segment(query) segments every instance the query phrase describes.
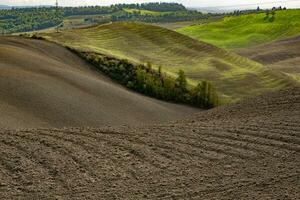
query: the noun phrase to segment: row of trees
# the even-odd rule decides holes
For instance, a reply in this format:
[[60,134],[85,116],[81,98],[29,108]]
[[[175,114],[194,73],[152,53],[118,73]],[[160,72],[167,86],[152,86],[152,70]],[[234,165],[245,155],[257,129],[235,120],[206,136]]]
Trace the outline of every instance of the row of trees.
[[185,11],[186,9],[182,4],[176,3],[154,2],[155,3],[151,3],[133,4],[121,4],[113,5],[116,7],[120,9],[121,10],[125,8],[132,9],[147,10],[151,11],[164,12],[172,12],[181,11]]
[[162,72],[162,68],[160,66],[158,70],[154,70],[150,64],[144,65],[135,65],[127,61],[105,56],[100,54],[83,52],[85,53],[74,51],[79,55],[94,65],[98,69],[113,79],[131,89],[139,92],[143,94],[163,100],[168,101],[187,104],[203,108],[212,108],[218,104],[218,98],[217,93],[213,86],[208,81],[201,81],[196,87],[188,84],[184,71],[180,70],[176,79]]
[[260,13],[266,13],[267,15],[272,14],[273,16],[273,13],[277,10],[286,10],[286,7],[280,7],[282,6],[276,7],[271,8],[273,9],[261,9],[258,5],[257,9],[243,10],[235,10],[231,13],[229,14],[231,15],[238,16],[244,14]]
[[142,14],[139,12],[134,12],[130,13],[130,12],[129,12],[124,11],[113,14],[111,17],[111,21],[138,21],[150,23],[168,22],[189,21],[197,20],[202,19],[206,19],[214,15],[216,14],[202,14],[201,12],[193,11],[185,11],[171,12],[159,14],[151,15],[153,14]]

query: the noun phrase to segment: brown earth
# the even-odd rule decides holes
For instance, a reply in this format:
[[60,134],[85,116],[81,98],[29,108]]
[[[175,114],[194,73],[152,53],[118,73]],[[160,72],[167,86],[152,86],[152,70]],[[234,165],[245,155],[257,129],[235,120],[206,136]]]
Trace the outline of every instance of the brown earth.
[[137,127],[101,128],[31,129],[14,131],[6,130],[0,131],[0,199],[217,199],[285,199],[300,199],[300,88],[294,88],[289,90],[272,93],[253,99],[247,100],[237,104],[218,108],[200,113],[186,120],[163,125],[151,125]]
[[120,86],[99,73],[91,66],[63,47],[44,41],[24,39],[15,37],[0,37],[0,128],[17,128],[40,127],[74,127],[88,126],[97,127],[105,125],[132,125],[146,123],[161,123],[184,118],[199,110],[191,107],[172,104],[146,97],[130,91]]
[[237,53],[273,68],[289,74],[294,75],[292,74],[299,76],[300,81],[300,36],[298,36],[293,38],[282,40],[277,41],[267,44],[251,48],[247,48],[238,50]]

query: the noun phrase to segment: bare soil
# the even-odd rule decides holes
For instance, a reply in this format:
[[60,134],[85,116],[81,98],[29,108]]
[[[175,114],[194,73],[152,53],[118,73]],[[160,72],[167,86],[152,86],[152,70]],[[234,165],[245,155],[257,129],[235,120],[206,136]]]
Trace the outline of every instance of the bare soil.
[[185,118],[196,112],[199,112],[199,109],[164,102],[143,96],[128,90],[120,85],[115,83],[106,77],[65,48],[45,41],[31,40],[18,37],[0,37],[0,128],[7,128],[14,129],[19,128],[42,127],[53,127],[57,128],[68,127],[79,127],[86,126],[99,127],[105,125],[131,125],[157,123],[162,123]]
[[241,55],[249,58],[271,67],[279,70],[283,72],[294,74],[298,74],[300,77],[300,36],[299,36],[288,39],[282,40],[277,41],[267,44],[251,48],[240,49],[237,53]]
[[182,121],[161,125],[151,125],[132,127],[122,126],[118,127],[45,129],[0,130],[0,199],[217,199],[300,199],[300,88],[294,88],[289,90],[272,93],[253,99],[249,99],[237,104],[218,108],[208,111],[202,112]]

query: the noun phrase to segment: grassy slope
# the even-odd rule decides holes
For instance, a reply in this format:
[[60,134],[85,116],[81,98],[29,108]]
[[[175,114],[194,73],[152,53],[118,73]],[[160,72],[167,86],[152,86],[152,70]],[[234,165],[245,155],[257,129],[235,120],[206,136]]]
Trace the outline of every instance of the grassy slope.
[[219,22],[208,24],[196,26],[191,26],[179,29],[178,28],[178,32],[182,33],[197,39],[203,41],[213,44],[220,47],[230,49],[246,47],[253,46],[259,44],[266,43],[277,39],[281,39],[293,36],[300,34],[300,9],[294,10],[276,11],[275,20],[272,22],[264,20],[266,13],[257,14],[253,14],[243,15],[236,17],[228,17]]
[[183,69],[187,74],[190,79],[196,81],[202,79],[206,79],[213,82],[224,99],[235,100],[246,97],[259,94],[270,90],[283,88],[291,84],[283,75],[272,72],[266,69],[261,65],[255,62],[211,45],[191,39],[191,38],[167,29],[149,25],[134,23],[114,23],[91,28],[69,30],[61,33],[52,33],[44,34],[48,39],[64,45],[79,49],[93,51],[115,56],[115,57],[127,59],[133,62],[140,63],[150,62],[157,66],[162,65],[164,70],[171,74],[175,74],[179,69]]

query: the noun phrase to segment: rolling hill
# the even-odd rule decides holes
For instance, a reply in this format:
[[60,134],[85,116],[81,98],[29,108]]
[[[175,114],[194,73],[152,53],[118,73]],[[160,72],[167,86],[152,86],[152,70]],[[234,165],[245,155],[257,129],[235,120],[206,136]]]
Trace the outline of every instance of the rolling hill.
[[255,47],[249,48],[240,49],[236,52],[241,55],[249,58],[268,66],[272,68],[283,72],[287,74],[296,80],[300,81],[300,36],[291,38],[277,41]]
[[13,129],[31,127],[69,127],[90,126],[97,127],[107,125],[135,125],[151,123],[161,123],[184,118],[199,110],[194,108],[163,102],[143,96],[125,89],[99,73],[91,66],[65,48],[49,42],[36,40],[31,40],[18,37],[0,37],[0,129],[9,128]]
[[255,14],[250,14],[237,16],[227,17],[222,20],[218,22],[211,23],[202,25],[190,26],[176,30],[179,32],[199,40],[204,41],[222,48],[233,49],[253,46],[258,45],[280,39],[284,39],[290,37],[295,36],[300,34],[300,12],[299,8],[294,10],[285,10],[277,11],[273,22],[271,18],[272,14],[265,20],[266,15],[265,13]]
[[111,23],[100,26],[80,29],[68,30],[58,33],[42,33],[40,35],[49,40],[67,46],[74,48],[80,51],[91,51],[113,56],[118,58],[125,59],[135,63],[142,63],[151,62],[155,67],[162,66],[164,71],[174,76],[180,68],[185,71],[192,84],[194,84],[203,79],[211,81],[216,87],[224,101],[235,101],[247,97],[261,94],[267,91],[280,89],[288,87],[295,84],[283,74],[272,71],[255,62],[231,52],[226,51],[206,43],[195,40],[191,38],[170,30],[155,26],[138,23]]
[[245,200],[286,199],[299,199],[300,193],[299,187],[300,175],[300,88],[296,88],[269,94],[232,105],[203,112],[181,122],[153,126],[108,128],[75,128],[51,129],[0,130],[0,199],[210,199],[241,199]]

